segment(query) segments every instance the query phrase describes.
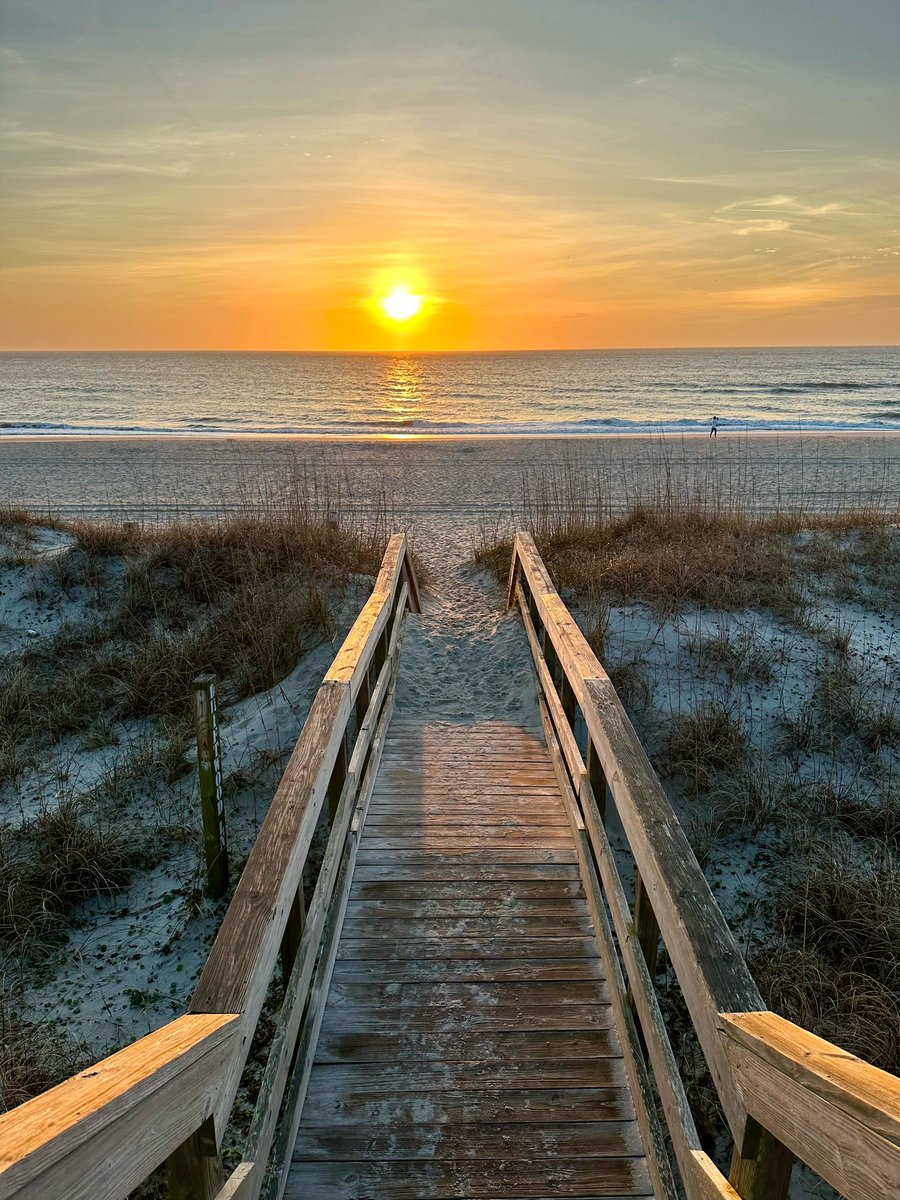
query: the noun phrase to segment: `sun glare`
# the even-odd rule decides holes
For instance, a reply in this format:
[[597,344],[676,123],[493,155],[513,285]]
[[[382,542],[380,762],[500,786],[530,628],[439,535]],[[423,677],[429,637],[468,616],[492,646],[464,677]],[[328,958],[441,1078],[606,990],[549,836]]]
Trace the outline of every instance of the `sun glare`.
[[422,297],[414,294],[404,287],[396,287],[387,295],[382,298],[380,302],[381,307],[386,316],[392,320],[402,322],[414,317],[422,310]]

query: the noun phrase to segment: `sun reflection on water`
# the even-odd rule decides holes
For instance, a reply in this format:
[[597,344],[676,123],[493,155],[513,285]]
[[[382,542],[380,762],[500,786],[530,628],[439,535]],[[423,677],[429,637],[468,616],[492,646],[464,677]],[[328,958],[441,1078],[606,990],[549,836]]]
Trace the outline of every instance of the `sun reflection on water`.
[[399,356],[390,359],[385,368],[381,406],[381,416],[385,422],[399,427],[410,425],[416,420],[424,416],[427,410],[429,397],[425,389],[424,374],[421,363],[416,358]]

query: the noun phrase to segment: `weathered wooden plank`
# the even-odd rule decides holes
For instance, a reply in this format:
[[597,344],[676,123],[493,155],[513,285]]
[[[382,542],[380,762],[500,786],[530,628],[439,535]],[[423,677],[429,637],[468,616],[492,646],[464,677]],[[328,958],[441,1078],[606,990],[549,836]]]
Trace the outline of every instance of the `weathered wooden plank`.
[[583,1059],[526,1061],[515,1063],[497,1060],[469,1062],[463,1061],[431,1061],[353,1065],[315,1065],[310,1086],[321,1090],[331,1104],[340,1097],[361,1096],[399,1097],[424,1092],[435,1092],[451,1097],[464,1093],[578,1088],[590,1089],[625,1088],[628,1082],[621,1057]]
[[[480,874],[469,879],[465,891],[466,899],[472,903],[480,903],[485,900],[496,902],[498,907],[518,902],[533,902],[564,903],[567,898],[584,898],[580,878],[546,878],[522,877],[521,872],[514,878],[485,878]],[[458,898],[460,894],[459,881],[436,878],[403,878],[361,879],[359,869],[355,874],[350,900],[381,902],[412,900],[427,901]]]
[[850,1200],[867,1200],[900,1194],[900,1081],[771,1012],[721,1015],[724,1048],[749,1111],[754,1119]]
[[447,1034],[409,1030],[396,1033],[337,1032],[320,1036],[316,1061],[342,1063],[395,1062],[407,1059],[417,1062],[429,1059],[444,1061],[467,1061],[483,1059],[498,1059],[518,1063],[540,1059],[619,1057],[621,1052],[618,1040],[609,1030],[517,1031],[477,1031],[472,1033],[457,1031]]
[[506,981],[498,982],[464,983],[456,982],[432,983],[396,982],[379,985],[333,982],[328,1004],[335,1008],[360,1004],[387,1006],[392,1010],[428,1008],[436,1005],[442,1008],[457,1007],[482,1011],[498,1008],[524,1007],[530,1009],[545,1007],[555,1010],[575,1005],[608,1004],[607,988],[602,981],[569,981],[563,989],[554,981]]
[[487,802],[487,811],[483,798],[480,802],[462,804],[450,803],[438,805],[415,802],[406,804],[394,803],[373,805],[367,819],[367,826],[370,830],[407,831],[420,831],[433,828],[447,832],[456,828],[484,827],[503,830],[514,829],[552,828],[559,829],[567,828],[562,808],[511,804],[505,808],[499,808],[492,796]]
[[365,1124],[376,1129],[414,1124],[448,1124],[458,1126],[500,1121],[515,1125],[539,1124],[544,1125],[573,1121],[597,1122],[634,1119],[631,1098],[628,1088],[572,1088],[530,1089],[380,1092],[362,1080],[339,1088],[327,1080],[334,1067],[314,1067],[304,1112],[304,1126],[320,1124],[336,1127],[346,1124]]
[[620,1158],[616,1159],[590,1159],[460,1163],[456,1162],[371,1162],[293,1163],[284,1197],[288,1200],[306,1200],[310,1196],[327,1196],[331,1200],[413,1200],[427,1196],[431,1200],[445,1200],[511,1197],[532,1199],[539,1197],[603,1197],[648,1196],[652,1194],[643,1158]]
[[513,917],[500,914],[494,916],[480,917],[385,919],[374,921],[365,916],[359,917],[348,914],[344,923],[344,936],[354,938],[386,938],[395,941],[467,938],[588,936],[592,930],[588,916],[578,917],[572,914],[558,915],[546,918],[534,917]]
[[[565,846],[547,848],[474,846],[468,849],[460,845],[447,846],[444,853],[438,847],[430,851],[427,847],[399,848],[389,850],[373,847],[368,840],[360,850],[360,864],[378,864],[390,870],[411,863],[424,864],[449,860],[455,860],[456,865],[467,862],[501,865],[506,863],[529,864],[573,864],[575,860],[574,851]],[[466,879],[468,872],[461,876]]]
[[446,834],[436,830],[402,835],[382,836],[376,829],[366,838],[365,849],[367,858],[381,853],[390,862],[395,856],[418,857],[444,853],[455,854],[503,855],[523,853],[540,855],[553,854],[571,855],[571,839],[555,831],[540,828],[531,833],[515,831],[480,832],[476,830]]
[[358,1002],[354,1004],[334,1005],[331,997],[323,1028],[330,1033],[398,1033],[408,1030],[442,1033],[489,1030],[539,1032],[608,1029],[613,1027],[613,1017],[609,1004],[585,1004],[501,1007],[423,1005],[416,1008]]
[[427,959],[387,960],[339,959],[334,976],[337,980],[380,983],[457,981],[462,982],[493,981],[590,980],[602,978],[600,960],[580,956],[572,958],[509,958]]
[[528,1158],[592,1158],[629,1157],[643,1152],[635,1121],[592,1121],[525,1126],[502,1122],[458,1126],[422,1123],[381,1131],[368,1126],[302,1127],[294,1152],[294,1161],[389,1160],[459,1161]]
[[504,898],[494,900],[444,897],[440,898],[414,898],[367,900],[352,899],[348,907],[347,918],[370,922],[382,920],[483,918],[489,915],[489,919],[508,918],[564,919],[584,917],[588,913],[584,899],[571,896],[557,899],[540,896],[519,897],[508,893]]
[[421,962],[434,959],[514,959],[596,957],[597,952],[592,936],[578,937],[532,937],[461,938],[442,940],[414,940],[391,943],[376,939],[346,937],[341,940],[338,955],[339,960],[363,960],[404,961]]
[[125,1196],[207,1120],[224,1085],[229,1061],[241,1028],[237,1015],[185,1015],[47,1092],[0,1117],[0,1194],[6,1200],[116,1200]]
[[428,861],[419,863],[387,862],[379,857],[367,862],[361,846],[361,857],[354,874],[355,882],[449,881],[466,880],[471,888],[475,883],[493,880],[512,881],[546,881],[571,880],[580,881],[576,863],[535,861],[524,859],[493,862],[483,860],[474,865],[471,856],[432,856]]

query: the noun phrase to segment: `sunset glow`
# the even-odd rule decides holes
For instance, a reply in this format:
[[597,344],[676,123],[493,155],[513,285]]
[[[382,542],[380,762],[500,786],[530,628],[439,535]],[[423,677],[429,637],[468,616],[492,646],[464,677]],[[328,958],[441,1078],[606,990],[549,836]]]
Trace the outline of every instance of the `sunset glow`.
[[488,5],[429,3],[287,5],[270,0],[158,6],[123,0],[115,5],[61,4],[59,20],[35,18],[30,5],[11,5],[4,24],[0,61],[4,102],[0,154],[6,186],[0,198],[0,344],[9,348],[429,350],[895,342],[900,248],[896,143],[896,3],[864,0],[865,14],[848,23],[839,0],[744,6],[697,0],[675,5],[498,0]]

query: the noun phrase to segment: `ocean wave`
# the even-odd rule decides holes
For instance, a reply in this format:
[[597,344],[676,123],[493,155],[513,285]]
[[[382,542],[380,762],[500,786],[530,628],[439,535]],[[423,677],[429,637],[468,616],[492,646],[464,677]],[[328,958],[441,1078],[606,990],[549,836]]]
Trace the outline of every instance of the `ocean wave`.
[[[294,424],[256,423],[239,418],[200,418],[174,426],[108,425],[79,425],[68,423],[13,421],[0,421],[0,436],[57,436],[212,437],[309,437],[320,438],[447,437],[528,437],[684,434],[708,433],[710,420],[689,417],[646,419],[614,417],[581,417],[569,420],[491,421],[428,420],[417,416],[395,420],[371,419],[337,420]],[[874,411],[860,414],[857,420],[800,419],[786,415],[781,419],[719,417],[721,433],[767,432],[775,433],[876,432],[895,429],[900,418],[899,412]]]
[[44,430],[53,430],[62,431],[75,429],[78,427],[65,423],[42,422],[12,421],[0,420],[0,429],[11,430],[27,430],[31,431]]
[[776,385],[768,389],[773,394],[795,394],[824,391],[861,391],[878,390],[894,386],[888,383],[856,380],[846,380],[842,381],[818,381]]

